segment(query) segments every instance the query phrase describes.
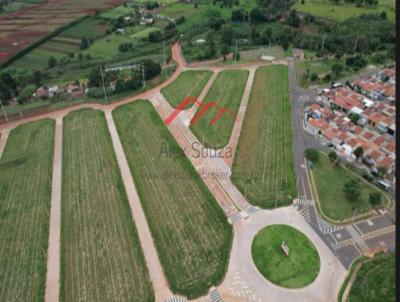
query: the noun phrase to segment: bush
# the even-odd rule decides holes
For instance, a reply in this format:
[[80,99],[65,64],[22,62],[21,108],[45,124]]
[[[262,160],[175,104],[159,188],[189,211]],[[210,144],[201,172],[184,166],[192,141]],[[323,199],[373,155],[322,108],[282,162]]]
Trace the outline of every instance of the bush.
[[162,41],[163,37],[163,36],[161,32],[162,31],[153,31],[149,33],[148,38],[149,42],[157,42]]
[[310,75],[310,79],[313,83],[314,82],[318,80],[318,76],[315,72]]
[[369,194],[369,202],[372,204],[370,205],[376,206],[380,205],[382,200],[382,194],[379,192],[373,192]]
[[361,194],[361,187],[358,181],[354,179],[352,180],[351,180],[344,185],[343,190],[344,194],[348,200],[353,201],[357,201],[359,198]]
[[363,176],[363,178],[367,180],[368,182],[372,182],[373,180],[373,176],[369,175],[371,174],[364,173]]
[[314,163],[317,163],[319,159],[319,151],[317,149],[311,148],[307,148],[304,153],[304,154],[306,158]]

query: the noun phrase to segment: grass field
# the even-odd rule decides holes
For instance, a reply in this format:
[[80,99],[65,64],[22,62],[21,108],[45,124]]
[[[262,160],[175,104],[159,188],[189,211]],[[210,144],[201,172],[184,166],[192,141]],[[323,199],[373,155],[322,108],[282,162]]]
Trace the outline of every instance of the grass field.
[[52,171],[52,161],[53,157],[55,124],[53,120],[46,119],[36,122],[24,124],[11,131],[2,157],[0,161],[0,278],[0,301],[43,301],[44,297],[48,235]]
[[226,70],[219,73],[213,84],[204,99],[203,104],[214,102],[219,106],[225,109],[229,109],[230,113],[223,114],[213,125],[209,125],[212,119],[218,114],[219,110],[215,107],[211,107],[195,124],[190,126],[191,129],[198,139],[206,147],[215,148],[213,149],[221,148],[227,145],[229,141],[235,120],[246,84],[249,72],[245,70]]
[[64,117],[63,140],[62,230],[61,301],[110,301],[114,300],[127,301],[154,301],[154,296],[141,248],[122,181],[103,112],[89,109],[73,112]]
[[79,39],[85,38],[90,39],[97,39],[102,35],[106,33],[106,31],[109,26],[105,21],[93,18],[87,18],[72,27],[71,27],[64,31],[61,35],[62,36]]
[[206,294],[210,287],[219,283],[223,278],[227,268],[230,249],[233,235],[232,230],[222,210],[189,161],[185,156],[176,156],[163,152],[164,147],[175,152],[179,152],[179,147],[149,101],[138,101],[131,104],[120,107],[113,111],[113,115],[146,217],[161,261],[172,291],[193,298]]
[[243,123],[237,151],[234,158],[232,180],[238,188],[248,199],[253,204],[265,208],[271,208],[290,204],[297,194],[293,167],[292,148],[291,115],[291,108],[288,87],[288,71],[286,66],[280,65],[274,65],[257,69],[245,117]]
[[[255,237],[252,244],[252,255],[255,265],[265,278],[280,286],[290,288],[300,288],[312,283],[319,273],[320,263],[318,252],[310,240],[302,233],[296,229],[286,225],[273,225],[265,227]],[[283,240],[289,248],[289,256],[286,256],[280,248]]]
[[394,21],[395,19],[395,0],[379,0],[377,7],[364,7],[366,6],[358,7],[352,3],[346,3],[346,2],[336,5],[329,1],[321,0],[306,0],[304,5],[298,2],[293,6],[297,11],[306,13],[310,13],[316,16],[322,17],[326,17],[338,21],[342,21],[348,19],[352,17],[356,17],[362,14],[375,14],[380,13],[384,11],[386,12],[389,20]]
[[377,255],[371,259],[364,262],[360,270],[358,271],[356,279],[353,284],[347,301],[352,302],[365,302],[396,301],[396,256],[394,252],[390,253]]
[[[177,79],[172,83],[166,87],[161,90],[163,94],[168,101],[174,108],[180,103],[188,96],[192,96],[197,98],[200,94],[202,90],[207,83],[212,74],[212,71],[200,71],[188,70],[181,73]],[[188,108],[192,107],[192,103]]]
[[[378,191],[378,190],[341,166],[336,166],[332,164],[324,153],[321,153],[318,162],[313,167],[312,172],[318,194],[321,209],[324,215],[333,220],[339,221],[344,219],[351,218],[354,214],[355,209],[357,209],[357,214],[359,215],[367,213],[371,210],[371,205],[368,200],[369,198],[369,193]],[[353,179],[357,179],[360,181],[361,189],[361,195],[359,200],[348,201],[343,192],[343,185]],[[384,196],[381,197],[384,201]]]

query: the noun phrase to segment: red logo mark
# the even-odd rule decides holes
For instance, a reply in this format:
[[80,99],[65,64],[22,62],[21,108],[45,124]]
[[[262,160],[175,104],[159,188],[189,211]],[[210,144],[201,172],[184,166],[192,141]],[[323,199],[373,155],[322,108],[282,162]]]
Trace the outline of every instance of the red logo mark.
[[218,112],[209,123],[209,125],[213,125],[223,114],[228,113],[231,117],[237,121],[236,114],[229,109],[220,107],[217,103],[213,101],[206,104],[204,104],[196,99],[195,97],[189,96],[184,99],[176,108],[173,113],[165,119],[164,123],[167,125],[171,123],[178,115],[181,111],[185,109],[188,104],[193,103],[197,104],[200,108],[192,119],[191,118],[190,124],[193,125],[211,108],[215,106],[218,110]]

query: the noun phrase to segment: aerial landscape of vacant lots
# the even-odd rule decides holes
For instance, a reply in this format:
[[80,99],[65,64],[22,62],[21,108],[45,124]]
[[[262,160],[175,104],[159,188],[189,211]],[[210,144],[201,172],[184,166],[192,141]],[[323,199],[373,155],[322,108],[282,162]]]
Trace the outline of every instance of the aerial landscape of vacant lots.
[[0,301],[26,301],[249,302],[321,302],[396,302],[396,291],[396,4],[396,0],[71,0],[0,0]]

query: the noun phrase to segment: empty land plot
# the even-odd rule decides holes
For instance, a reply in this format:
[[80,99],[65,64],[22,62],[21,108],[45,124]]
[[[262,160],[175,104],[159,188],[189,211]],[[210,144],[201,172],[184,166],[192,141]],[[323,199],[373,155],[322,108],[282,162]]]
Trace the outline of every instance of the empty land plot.
[[43,301],[45,285],[46,261],[50,204],[55,122],[47,119],[36,122],[26,124],[11,131],[0,163],[0,301]]
[[[357,209],[357,214],[366,214],[373,208],[369,201],[369,194],[375,192],[380,192],[380,190],[340,165],[335,165],[331,163],[327,155],[321,152],[317,163],[313,164],[313,169],[310,169],[314,180],[319,201],[320,209],[325,216],[333,220],[339,221],[353,217],[355,209]],[[346,183],[352,180],[359,180],[361,191],[360,197],[356,200],[349,200],[346,196],[343,189]],[[386,196],[382,194],[382,200],[384,205],[388,204],[390,200],[386,200]]]
[[64,119],[63,138],[62,232],[61,301],[154,301],[154,296],[137,234],[120,174],[103,112],[94,110],[82,110],[68,114]]
[[245,117],[243,123],[237,151],[234,158],[232,180],[241,192],[248,198],[251,203],[264,208],[268,208],[290,204],[296,193],[296,187],[293,167],[292,148],[291,115],[291,108],[288,87],[288,74],[287,67],[280,65],[274,65],[257,69]]
[[[175,81],[166,87],[162,89],[161,93],[162,92],[170,104],[175,108],[180,103],[187,97],[191,96],[197,98],[200,94],[205,85],[206,85],[212,74],[212,71],[200,70],[196,71],[192,70],[182,72],[179,76]],[[192,104],[191,103],[190,108]]]
[[232,230],[223,212],[188,159],[184,156],[164,152],[165,148],[176,151],[181,150],[149,101],[138,101],[138,102],[117,108],[113,113],[116,124],[140,199],[144,209],[157,250],[172,291],[193,298],[207,293],[208,289],[222,280],[227,268],[229,255],[232,239]]
[[[203,143],[205,147],[215,148],[213,149],[221,148],[228,144],[233,127],[240,104],[248,76],[249,72],[246,70],[227,70],[219,73],[215,81],[211,87],[203,101],[204,105],[215,102],[217,106],[211,107],[195,124],[190,126],[191,129],[198,139]],[[214,124],[210,125],[210,123],[213,119],[220,111],[217,107],[224,109],[228,109],[228,112],[223,113],[220,117]]]

